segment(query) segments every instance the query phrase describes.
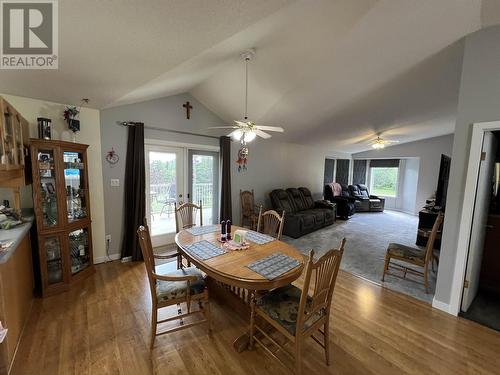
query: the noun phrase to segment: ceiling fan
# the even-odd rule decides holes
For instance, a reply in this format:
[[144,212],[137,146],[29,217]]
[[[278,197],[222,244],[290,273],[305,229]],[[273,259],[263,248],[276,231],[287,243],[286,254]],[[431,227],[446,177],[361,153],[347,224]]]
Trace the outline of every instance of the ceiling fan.
[[376,136],[378,137],[370,142],[370,143],[373,149],[382,149],[394,143],[399,143],[399,141],[395,140],[391,140],[383,139],[379,136]]
[[264,139],[268,139],[272,136],[265,131],[284,133],[283,127],[259,125],[252,121],[248,121],[248,63],[255,55],[255,49],[250,49],[243,52],[241,55],[245,62],[245,106],[244,121],[234,120],[234,125],[211,127],[208,129],[233,129],[233,131],[227,135],[231,136],[234,140],[245,144],[254,140],[258,136]]

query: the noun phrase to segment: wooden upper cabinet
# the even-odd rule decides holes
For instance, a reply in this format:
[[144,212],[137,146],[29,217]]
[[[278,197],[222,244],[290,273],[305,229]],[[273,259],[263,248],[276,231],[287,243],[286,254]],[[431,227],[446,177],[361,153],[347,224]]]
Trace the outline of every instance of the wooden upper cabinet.
[[0,109],[1,113],[0,122],[0,187],[14,187],[21,186],[26,184],[25,175],[25,161],[28,151],[28,135],[29,127],[28,123],[18,111],[2,97],[0,97]]

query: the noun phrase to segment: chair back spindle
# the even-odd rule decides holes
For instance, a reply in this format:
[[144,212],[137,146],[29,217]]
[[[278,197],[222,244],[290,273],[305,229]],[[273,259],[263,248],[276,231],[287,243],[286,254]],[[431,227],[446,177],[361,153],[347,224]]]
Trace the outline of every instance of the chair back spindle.
[[149,282],[150,286],[151,296],[154,302],[156,299],[156,282],[153,276],[153,273],[155,269],[155,264],[152,244],[148,227],[146,221],[144,226],[140,226],[137,231],[140,246],[147,272]]
[[435,241],[437,236],[437,234],[440,228],[444,218],[444,214],[440,211],[433,226],[430,234],[428,239],[425,251],[425,264],[428,265],[432,257],[434,246]]
[[269,210],[263,213],[262,212],[262,206],[259,212],[259,217],[257,225],[257,231],[262,233],[267,234],[277,239],[277,240],[281,240],[284,222],[285,211],[283,211],[281,216],[274,210]]
[[177,206],[177,203],[174,204],[175,209],[176,229],[177,234],[181,230],[190,228],[196,225],[196,219],[198,211],[200,215],[200,226],[204,225],[203,224],[202,215],[202,203],[200,199],[199,206],[193,203],[187,202]]
[[[298,311],[297,324],[297,330],[296,335],[302,332],[305,322],[317,312],[323,310],[324,314],[328,316],[330,310],[333,293],[345,245],[346,240],[345,238],[341,241],[339,249],[332,249],[325,254],[314,263],[314,250],[310,251],[305,270],[305,278]],[[309,291],[313,272],[314,272],[314,287],[312,295],[309,295]],[[310,303],[307,302],[310,296]]]

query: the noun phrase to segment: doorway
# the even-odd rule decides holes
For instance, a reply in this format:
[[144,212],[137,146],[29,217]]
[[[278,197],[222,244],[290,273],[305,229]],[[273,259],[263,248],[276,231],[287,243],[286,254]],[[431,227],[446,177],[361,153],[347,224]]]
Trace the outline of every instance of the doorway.
[[500,131],[485,131],[484,133],[477,179],[473,213],[462,297],[459,315],[466,318],[500,331],[500,254],[498,246],[500,239],[498,232],[500,225],[500,199],[499,195],[500,169]]
[[152,243],[154,247],[167,245],[173,243],[176,231],[175,216],[175,206],[185,202],[202,203],[203,224],[209,224],[218,222],[219,196],[218,192],[219,176],[219,152],[210,150],[199,150],[192,146],[176,146],[157,144],[145,144],[146,181],[146,215],[150,226]]

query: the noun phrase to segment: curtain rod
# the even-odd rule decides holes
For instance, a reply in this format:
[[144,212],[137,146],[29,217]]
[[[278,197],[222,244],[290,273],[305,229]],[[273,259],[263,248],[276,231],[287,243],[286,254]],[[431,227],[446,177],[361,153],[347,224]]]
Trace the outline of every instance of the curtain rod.
[[[165,128],[149,126],[144,126],[145,129],[168,132],[186,135],[191,135],[204,137],[216,139],[220,138],[216,136],[212,136],[198,133],[183,131]],[[130,126],[134,126],[140,124],[144,125],[144,124],[140,122],[120,121],[119,120],[118,124],[125,127]]]

